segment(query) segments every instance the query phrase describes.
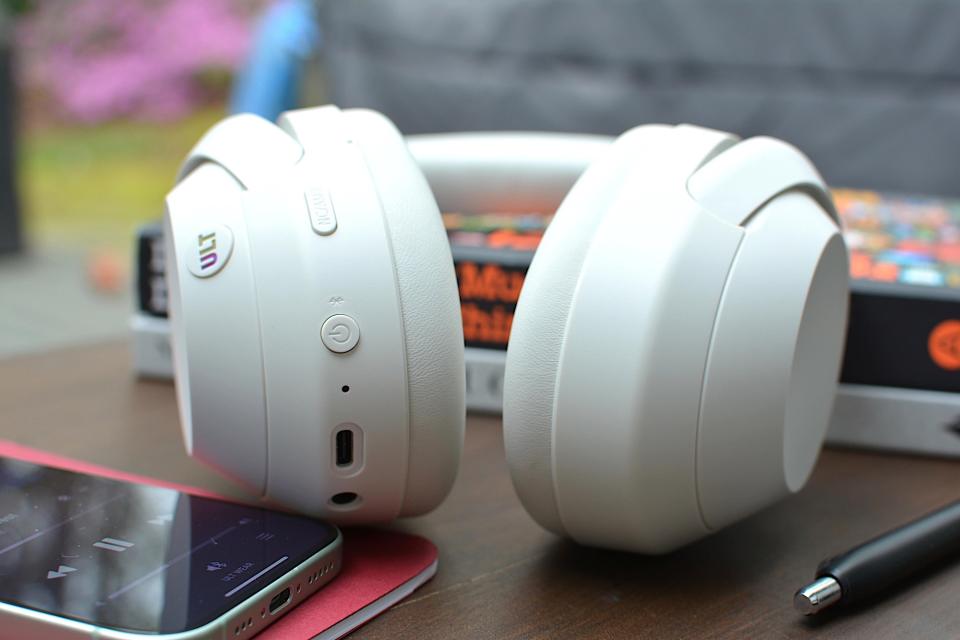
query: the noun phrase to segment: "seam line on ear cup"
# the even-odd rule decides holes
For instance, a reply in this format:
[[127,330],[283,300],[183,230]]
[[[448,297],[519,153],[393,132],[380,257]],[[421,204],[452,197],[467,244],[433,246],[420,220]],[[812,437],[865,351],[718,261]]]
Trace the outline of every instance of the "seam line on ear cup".
[[[691,198],[707,213],[745,230],[771,202],[791,192],[802,193],[818,204],[822,214],[836,224],[834,208],[815,169],[801,153],[789,145],[776,140],[752,138],[727,147],[724,152],[714,156],[711,162],[717,162],[711,167],[707,162],[700,168],[711,174],[705,181],[695,173],[687,180],[686,189]],[[717,529],[710,524],[701,483],[703,454],[700,447],[704,437],[704,407],[707,402],[708,376],[714,358],[719,319],[727,303],[732,277],[744,246],[741,238],[732,260],[713,319],[699,400],[696,434],[697,438],[694,472],[698,510],[705,527],[712,531]],[[746,198],[733,196],[728,200],[714,198],[712,203],[721,205],[721,211],[711,210],[711,189],[730,192],[738,183],[730,180],[731,175],[751,176],[759,171],[764,179],[747,187]],[[770,185],[779,183],[782,188],[770,190],[766,198],[760,201],[751,201],[750,194],[756,195]],[[779,162],[788,168],[785,172],[771,172],[766,164]],[[749,211],[739,211],[734,207],[748,205]],[[722,157],[735,149],[732,156]],[[749,153],[752,157],[738,155]],[[726,184],[717,184],[722,179]]]
[[[557,423],[559,412],[559,401],[561,397],[561,382],[560,369],[566,358],[569,343],[568,338],[570,331],[573,314],[573,303],[577,299],[584,273],[584,265],[590,253],[590,244],[600,228],[604,225],[605,219],[617,198],[613,196],[606,203],[605,208],[581,257],[581,264],[573,286],[566,311],[567,316],[563,326],[563,331],[560,341],[560,349],[557,355],[557,360],[552,392],[550,434],[550,473],[553,490],[554,507],[565,536],[570,536],[570,528],[564,517],[564,511],[560,497],[560,480],[558,474],[560,463],[557,456],[558,448],[558,432]],[[610,193],[618,193],[627,178],[628,169],[620,172],[615,182],[609,190]]]
[[[251,282],[256,311],[257,325],[257,333],[259,337],[259,359],[261,374],[261,390],[264,401],[263,409],[264,413],[263,419],[265,427],[263,448],[264,456],[264,480],[261,492],[261,498],[269,495],[270,481],[270,425],[267,389],[267,373],[264,358],[264,342],[263,319],[259,302],[260,294],[256,276],[256,260],[246,233],[244,239],[245,248],[248,254],[251,272]],[[244,196],[249,191],[245,188],[241,195],[241,201],[245,200]],[[241,214],[246,218],[246,210],[245,206]]]
[[292,136],[273,123],[252,114],[238,114],[221,121],[208,130],[192,149],[178,171],[176,178],[177,183],[204,162],[210,162],[219,165],[247,190],[265,177],[285,168],[290,168],[300,161],[304,152],[302,145]]
[[[577,280],[572,311],[566,325],[564,345],[554,401],[553,469],[560,514],[568,535],[579,542],[657,553],[706,533],[694,486],[695,431],[711,323],[729,264],[743,230],[706,214],[683,188],[688,177],[729,135],[699,128],[669,129],[659,145],[648,139],[632,149],[646,151],[633,159],[620,193],[597,230]],[[673,324],[670,316],[688,311],[692,314]],[[664,341],[653,332],[672,328]],[[686,292],[679,296],[669,293],[679,286]],[[609,411],[589,405],[607,404]],[[706,264],[708,273],[697,275]],[[628,298],[613,294],[621,290]]]
[[[555,512],[565,536],[577,539],[572,533],[568,513],[565,519],[559,474],[563,463],[558,459],[559,445],[558,440],[562,377],[561,369],[567,360],[567,353],[572,344],[569,338],[574,315],[574,305],[579,296],[594,240],[609,222],[608,217],[619,200],[625,183],[636,170],[635,159],[629,155],[634,142],[628,142],[619,147],[615,141],[607,151],[611,162],[618,164],[616,179],[604,187],[608,197],[604,200],[604,208],[584,247],[575,281],[570,291],[557,359],[552,391],[549,435],[550,439],[550,474]],[[653,124],[644,126],[626,133],[632,136],[643,136],[647,144],[660,145],[667,144],[677,127]],[[640,153],[649,153],[645,147]]]
[[[264,354],[265,337],[263,329],[264,321],[260,303],[260,294],[257,277],[251,276],[251,283],[255,304],[257,323],[257,331],[259,338],[259,359],[261,374],[261,384],[264,401],[264,423],[265,427],[263,448],[264,462],[264,481],[260,497],[265,497],[270,494],[271,464],[271,452],[270,434],[271,426],[268,397],[268,389],[267,372]],[[303,147],[295,137],[272,123],[267,123],[280,134],[287,138],[300,149],[300,154],[294,162],[294,166],[304,159],[305,151]],[[251,274],[256,274],[257,258],[251,248],[248,235],[244,234],[245,247],[248,252]],[[244,204],[242,212],[246,223],[247,210],[245,204],[246,196],[251,189],[251,185],[236,177],[242,188],[241,200]]]
[[[523,505],[541,525],[561,535],[570,536],[560,511],[557,469],[556,419],[558,414],[559,386],[559,371],[570,323],[570,308],[582,271],[582,263],[589,251],[589,245],[615,193],[624,184],[627,148],[633,143],[617,139],[587,169],[564,198],[532,264],[517,309],[517,316],[511,332],[504,392],[505,430],[508,463],[511,467],[511,480]],[[571,267],[574,261],[577,265],[568,294],[564,293],[562,303],[554,302],[554,312],[566,315],[558,338],[548,338],[550,355],[556,350],[555,361],[543,362],[534,371],[530,363],[544,345],[540,344],[531,349],[534,335],[546,337],[554,335],[553,329],[542,333],[539,327],[534,334],[526,328],[543,321],[540,311],[542,304],[531,305],[534,287],[543,288],[548,282],[553,292],[558,274]],[[529,389],[548,390],[537,381],[553,376],[549,392],[549,424],[543,425],[531,419]],[[553,247],[565,245],[567,237],[576,238],[577,247],[574,252],[564,251],[562,257]],[[662,135],[664,128],[653,126],[643,130],[642,136]],[[579,210],[591,206],[604,211],[596,214]],[[517,452],[535,451],[536,455],[530,458]],[[544,476],[549,484],[549,493],[545,491]],[[552,366],[553,374],[545,373],[547,366]],[[521,365],[519,352],[525,356]],[[518,378],[524,385],[521,393]],[[546,449],[540,444],[545,439]]]
[[[731,135],[731,136],[723,140],[712,149],[709,153],[705,155],[702,161],[691,174],[691,176],[727,151],[741,143],[740,139]],[[678,128],[690,127],[691,128],[698,128],[691,125],[678,125]],[[685,188],[689,191],[685,184]]]
[[793,190],[769,203],[745,232],[720,303],[701,399],[698,445],[698,493],[704,520],[716,530],[739,519],[799,488],[798,474],[810,471],[827,426],[839,366],[847,270],[839,231],[817,202],[800,190]]
[[[287,113],[286,117],[305,120],[296,129],[311,140],[302,160],[279,180],[258,185],[248,193],[247,216],[252,247],[257,254],[257,277],[262,328],[271,460],[268,498],[284,505],[341,524],[390,521],[397,516],[406,468],[406,425],[402,424],[407,399],[403,349],[392,262],[374,188],[356,145],[350,143],[336,113],[299,112]],[[313,231],[304,192],[317,184],[327,188],[341,220],[335,233],[323,237]],[[354,424],[363,440],[363,459],[353,474],[338,473],[333,452],[334,434],[343,424]],[[354,318],[362,336],[350,353],[337,352],[326,344],[323,326],[336,311]],[[358,497],[347,506],[337,504],[331,496],[350,492]],[[375,138],[368,148],[379,151]],[[350,394],[340,390],[350,384]]]
[[[750,217],[788,189],[800,189],[816,201],[839,228],[840,220],[823,180],[808,158],[791,145],[772,138],[756,137],[732,145],[693,172],[686,181],[686,190],[690,196],[712,214],[733,224],[744,226]],[[749,176],[745,180],[736,176]]]
[[830,199],[823,190],[817,186],[806,183],[800,183],[785,188],[777,192],[764,201],[752,211],[744,219],[740,226],[747,227],[765,207],[773,201],[782,196],[789,193],[796,192],[801,193],[809,197],[817,203],[825,216],[829,218],[839,229],[834,214],[831,213],[833,206],[832,202],[826,207],[824,203]]
[[363,143],[354,133],[351,125],[342,110],[337,109],[338,116],[344,128],[348,133],[348,138],[357,151],[368,178],[373,186],[385,234],[385,242],[389,252],[391,264],[394,265],[392,276],[392,280],[399,313],[397,320],[404,338],[400,345],[404,366],[402,372],[407,401],[406,412],[406,420],[407,432],[405,438],[407,445],[406,459],[404,466],[404,487],[399,504],[396,507],[398,516],[407,498],[407,486],[410,476],[410,448],[412,425],[412,410],[410,394],[409,365],[409,356],[407,342],[407,331],[404,312],[404,300],[400,293],[401,289],[398,277],[395,249],[390,229],[390,224],[376,180],[367,158]]
[[[266,463],[261,457],[266,437],[266,423],[258,300],[253,291],[249,258],[249,236],[242,212],[244,188],[234,176],[216,162],[204,162],[168,194],[165,228],[169,251],[167,255],[171,292],[171,334],[177,368],[178,400],[185,430],[192,431],[188,441],[190,453],[259,493],[265,486]],[[212,278],[197,278],[189,269],[189,258],[196,250],[197,238],[211,231],[218,235],[222,226],[235,245],[234,255],[224,272]]]
[[737,244],[736,249],[728,266],[727,275],[720,293],[718,303],[714,311],[701,377],[701,386],[698,400],[697,419],[695,432],[694,463],[693,473],[697,507],[700,519],[706,529],[711,532],[715,530],[707,520],[703,505],[703,498],[700,488],[700,446],[705,393],[708,373],[710,368],[715,340],[717,336],[717,321],[724,306],[731,281],[731,275],[744,243],[742,235]]

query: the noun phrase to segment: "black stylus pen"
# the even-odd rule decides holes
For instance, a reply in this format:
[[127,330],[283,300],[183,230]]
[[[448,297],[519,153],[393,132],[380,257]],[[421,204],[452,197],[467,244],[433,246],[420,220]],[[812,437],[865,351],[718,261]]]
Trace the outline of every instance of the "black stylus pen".
[[846,552],[823,561],[817,569],[815,581],[797,591],[794,597],[794,607],[805,615],[811,615],[839,603],[848,604],[867,599],[896,582],[935,563],[960,552],[960,501],[953,503],[879,536]]

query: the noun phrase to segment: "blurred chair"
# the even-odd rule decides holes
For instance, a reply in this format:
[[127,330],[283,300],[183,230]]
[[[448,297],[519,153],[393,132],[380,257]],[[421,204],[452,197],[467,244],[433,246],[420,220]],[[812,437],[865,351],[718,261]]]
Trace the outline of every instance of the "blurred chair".
[[920,0],[905,3],[898,0],[616,0],[601,3],[565,0],[405,0],[326,0],[318,4],[331,99],[342,107],[364,106],[384,111],[407,133],[456,130],[536,129],[617,134],[635,125],[650,122],[690,122],[748,135],[774,135],[794,142],[812,157],[832,185],[960,196],[960,43],[955,26],[960,23],[960,3]]
[[15,165],[16,158],[15,147],[15,90],[12,55],[12,31],[11,26],[0,9],[0,255],[16,252],[21,249],[22,239]]
[[307,0],[280,0],[269,7],[258,23],[251,51],[246,62],[238,72],[234,85],[229,106],[231,113],[254,113],[272,121],[283,111],[297,106],[301,101],[301,90],[306,83],[304,77],[307,62],[317,51],[321,42],[321,36],[314,11],[313,3]]

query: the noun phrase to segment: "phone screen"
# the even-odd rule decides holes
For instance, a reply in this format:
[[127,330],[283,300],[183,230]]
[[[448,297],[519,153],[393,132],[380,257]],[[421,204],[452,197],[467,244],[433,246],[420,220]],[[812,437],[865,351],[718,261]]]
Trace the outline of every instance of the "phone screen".
[[170,489],[129,483],[0,458],[0,601],[110,628],[149,633],[174,633],[197,628],[215,619],[336,540],[337,532],[332,525],[309,518],[184,494]]

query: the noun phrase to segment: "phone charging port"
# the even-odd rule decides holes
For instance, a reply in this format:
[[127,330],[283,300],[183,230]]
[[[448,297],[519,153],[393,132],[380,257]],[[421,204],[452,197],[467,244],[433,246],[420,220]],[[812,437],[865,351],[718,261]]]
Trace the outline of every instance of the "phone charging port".
[[272,615],[285,606],[290,601],[291,591],[289,587],[274,596],[271,600],[269,606],[269,613]]
[[337,467],[347,467],[353,464],[354,458],[354,436],[353,431],[346,429],[342,429],[335,434],[336,462]]

